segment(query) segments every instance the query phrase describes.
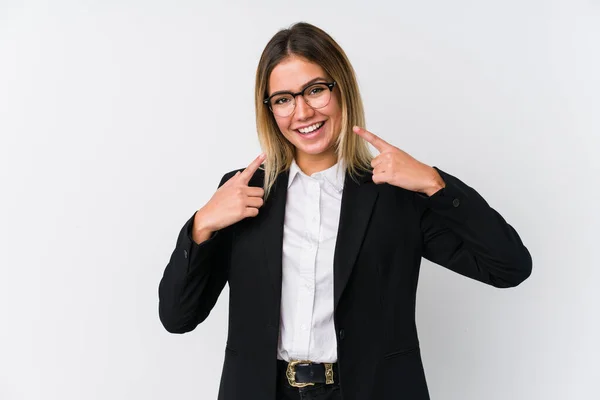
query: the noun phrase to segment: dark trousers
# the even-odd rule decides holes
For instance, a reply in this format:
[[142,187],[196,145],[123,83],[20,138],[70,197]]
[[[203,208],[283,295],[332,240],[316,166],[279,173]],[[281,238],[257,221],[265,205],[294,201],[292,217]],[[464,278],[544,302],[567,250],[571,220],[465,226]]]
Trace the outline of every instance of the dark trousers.
[[342,400],[340,389],[338,384],[332,384],[328,385],[322,384],[315,384],[315,386],[310,386],[303,388],[294,388],[280,381],[277,388],[277,400]]
[[[279,368],[277,380],[277,393],[276,400],[342,400],[339,384],[337,383],[331,384],[317,383],[313,386],[309,386],[302,388],[298,388],[290,386],[286,377],[284,369]],[[334,380],[338,377],[334,375]]]

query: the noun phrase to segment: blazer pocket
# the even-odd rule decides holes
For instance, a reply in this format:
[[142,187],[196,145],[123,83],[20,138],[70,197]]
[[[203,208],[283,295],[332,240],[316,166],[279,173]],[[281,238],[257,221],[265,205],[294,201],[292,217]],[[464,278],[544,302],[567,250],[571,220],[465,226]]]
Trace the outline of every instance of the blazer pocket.
[[419,346],[415,346],[410,348],[391,352],[384,355],[384,359],[389,359],[409,354],[415,352],[419,350]]

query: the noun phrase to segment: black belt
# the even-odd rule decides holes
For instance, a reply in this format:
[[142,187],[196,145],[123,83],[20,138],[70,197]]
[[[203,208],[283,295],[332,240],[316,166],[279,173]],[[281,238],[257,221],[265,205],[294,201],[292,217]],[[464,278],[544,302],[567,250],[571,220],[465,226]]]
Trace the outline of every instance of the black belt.
[[294,361],[288,362],[281,360],[277,360],[278,371],[278,375],[290,385],[294,387],[301,387],[310,386],[319,383],[332,384],[339,383],[338,363],[313,363],[309,361]]

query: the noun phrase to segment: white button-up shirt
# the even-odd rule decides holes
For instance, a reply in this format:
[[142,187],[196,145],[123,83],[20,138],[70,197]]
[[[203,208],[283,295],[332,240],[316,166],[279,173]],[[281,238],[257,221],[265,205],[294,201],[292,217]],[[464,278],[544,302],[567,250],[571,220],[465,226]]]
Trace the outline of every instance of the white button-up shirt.
[[340,162],[326,170],[315,173],[309,176],[303,173],[294,160],[290,167],[284,224],[283,242],[281,316],[278,349],[278,358],[286,361],[295,360],[309,360],[315,362],[337,362],[337,343],[333,319],[334,297],[333,262],[340,215],[342,192],[346,170]]

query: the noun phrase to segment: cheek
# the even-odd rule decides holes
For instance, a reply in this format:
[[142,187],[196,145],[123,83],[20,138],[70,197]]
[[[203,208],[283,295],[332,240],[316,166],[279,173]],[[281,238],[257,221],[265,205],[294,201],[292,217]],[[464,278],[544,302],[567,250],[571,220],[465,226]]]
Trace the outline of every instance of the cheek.
[[341,106],[337,97],[332,98],[330,103],[327,107],[327,111],[326,112],[329,117],[337,122],[341,121],[342,114],[341,110]]
[[276,123],[281,133],[282,132],[283,133],[287,131],[289,127],[289,120],[287,119],[275,118]]
[[333,121],[336,126],[340,124],[341,122],[342,116],[341,109],[336,105],[334,105],[327,113],[328,117]]

